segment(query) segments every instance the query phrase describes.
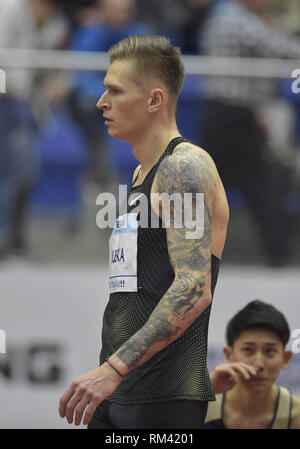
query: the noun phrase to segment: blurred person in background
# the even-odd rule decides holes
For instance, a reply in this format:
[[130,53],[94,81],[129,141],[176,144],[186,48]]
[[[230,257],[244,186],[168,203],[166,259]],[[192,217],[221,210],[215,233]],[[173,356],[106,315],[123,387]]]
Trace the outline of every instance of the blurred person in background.
[[189,18],[189,11],[185,4],[185,0],[166,0],[162,1],[158,0],[153,0],[150,2],[146,0],[137,0],[137,14],[140,20],[147,24],[153,31],[156,35],[163,35],[169,38],[173,45],[179,46],[183,52],[181,29],[183,25]]
[[153,0],[150,2],[147,0],[137,0],[137,14],[140,19],[153,29],[156,34],[161,34],[167,36],[173,44],[179,46],[183,54],[198,54],[198,37],[199,28],[201,27],[211,0]]
[[[203,107],[203,118],[201,130],[201,144],[216,161],[226,188],[238,188],[245,198],[248,207],[259,227],[268,263],[273,266],[283,265],[289,261],[290,249],[287,215],[284,209],[284,195],[289,187],[290,173],[276,159],[268,147],[268,132],[261,108],[276,95],[276,83],[269,79],[239,77],[211,76],[205,79],[203,87],[205,100]],[[208,56],[225,57],[300,58],[300,42],[295,37],[279,34],[261,20],[260,16],[264,13],[266,0],[211,0],[211,6],[204,25],[199,32],[200,52]]]
[[[23,253],[26,249],[25,224],[26,215],[30,193],[37,178],[39,167],[39,159],[35,139],[40,120],[43,104],[48,100],[42,99],[45,88],[50,84],[55,83],[56,73],[36,70],[11,69],[6,71],[6,94],[0,96],[0,139],[1,143],[0,178],[0,255],[4,256],[12,252]],[[65,48],[69,30],[67,21],[61,14],[54,0],[14,0],[1,10],[0,27],[0,47],[10,49],[60,49]]]
[[[95,0],[89,7],[85,7],[77,16],[79,21],[78,25],[74,32],[70,47],[71,50],[78,51],[107,52],[112,45],[124,38],[136,33],[143,34],[150,34],[150,29],[141,23],[136,21],[135,17],[136,7],[135,0]],[[109,182],[105,143],[104,142],[104,135],[105,129],[103,123],[100,123],[98,114],[94,107],[99,97],[99,91],[105,92],[102,84],[104,77],[104,73],[84,71],[77,71],[75,74],[73,88],[70,100],[74,116],[83,128],[85,132],[91,153],[92,169],[92,174],[93,180],[103,186]]]
[[188,16],[186,20],[182,25],[181,31],[182,37],[182,43],[183,53],[190,54],[196,54],[200,52],[199,42],[198,37],[199,33],[199,29],[201,29],[211,6],[211,0],[183,0],[185,8],[188,12]]
[[77,28],[79,24],[95,24],[101,22],[101,12],[97,0],[57,0],[58,3],[61,9],[70,22],[73,29]]
[[254,300],[247,304],[244,308],[237,312],[227,325],[226,333],[227,345],[223,350],[226,360],[226,364],[217,366],[210,374],[212,383],[216,394],[216,401],[209,404],[204,428],[213,429],[257,429],[261,428],[278,429],[300,429],[300,398],[292,394],[290,390],[275,383],[281,371],[287,368],[293,353],[285,348],[290,338],[290,331],[289,326],[283,314],[273,306],[259,300]]

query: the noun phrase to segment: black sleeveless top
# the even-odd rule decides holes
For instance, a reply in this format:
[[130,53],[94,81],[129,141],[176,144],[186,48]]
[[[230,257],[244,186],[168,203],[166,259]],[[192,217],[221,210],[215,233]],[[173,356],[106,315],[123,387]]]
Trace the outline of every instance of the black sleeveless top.
[[[150,403],[184,399],[208,401],[215,400],[214,393],[207,368],[207,340],[208,328],[211,306],[208,306],[202,313],[181,336],[147,361],[126,375],[118,387],[109,399],[114,402],[124,404]],[[137,241],[137,292],[120,292],[111,293],[103,318],[102,337],[102,347],[100,355],[100,364],[105,362],[106,358],[114,353],[133,335],[145,324],[154,309],[174,280],[174,274],[169,258],[165,228],[147,228],[139,227]],[[181,136],[171,141],[157,163],[152,168],[141,185],[131,188],[128,194],[128,198],[134,192],[146,195],[148,200],[149,218],[151,212],[150,193],[155,174],[162,160],[172,154],[175,147],[180,143],[189,141]],[[213,294],[217,280],[220,262],[218,258],[212,255],[211,262],[211,289]],[[128,208],[128,212],[134,208],[136,204]]]

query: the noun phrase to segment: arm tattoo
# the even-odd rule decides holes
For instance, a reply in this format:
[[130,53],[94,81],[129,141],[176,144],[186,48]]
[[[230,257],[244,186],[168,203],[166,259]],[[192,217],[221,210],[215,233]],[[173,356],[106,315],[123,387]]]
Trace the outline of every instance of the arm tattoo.
[[[204,235],[199,239],[185,239],[187,228],[183,225],[180,229],[172,226],[175,217],[171,217],[171,225],[166,232],[170,261],[175,274],[174,281],[160,301],[143,327],[125,343],[115,354],[131,369],[137,367],[180,336],[209,304],[205,299],[210,298],[210,286],[207,281],[210,277],[210,268],[211,254],[210,250],[212,234],[212,206],[215,189],[215,174],[212,166],[201,150],[187,145],[162,161],[157,171],[153,186],[153,191],[160,194],[165,193],[171,194],[179,192],[184,199],[184,193],[204,193]],[[182,209],[185,205],[183,200]]]

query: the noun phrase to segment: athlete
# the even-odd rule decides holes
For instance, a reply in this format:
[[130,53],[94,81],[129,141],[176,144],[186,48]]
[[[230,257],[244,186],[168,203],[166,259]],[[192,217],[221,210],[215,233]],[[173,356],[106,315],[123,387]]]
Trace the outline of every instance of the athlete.
[[227,346],[223,349],[227,363],[219,366],[211,373],[211,379],[216,393],[216,402],[209,404],[204,428],[222,429],[226,428],[235,429],[258,429],[262,428],[277,429],[300,429],[300,398],[295,396],[286,388],[275,384],[281,370],[286,369],[291,358],[292,351],[284,349],[290,337],[289,327],[283,314],[271,305],[258,300],[254,300],[236,314],[229,322],[227,328]]
[[[181,136],[178,130],[175,117],[177,100],[184,78],[184,69],[178,48],[171,46],[168,40],[161,36],[134,35],[121,41],[109,50],[111,63],[104,80],[105,91],[97,103],[98,109],[102,111],[110,136],[130,142],[134,155],[140,163],[135,172],[125,211],[118,218],[110,239],[110,297],[103,317],[102,342],[99,367],[74,380],[60,400],[60,415],[70,423],[80,424],[81,420],[91,428],[198,428],[203,424],[209,401],[215,398],[206,364],[208,323],[212,298],[217,280],[220,261],[225,242],[229,212],[225,192],[214,163],[207,153]],[[164,195],[173,199],[167,208],[164,201],[156,200]],[[179,216],[184,218],[179,226]],[[143,226],[138,226],[143,217]],[[145,224],[145,210],[148,214]]]

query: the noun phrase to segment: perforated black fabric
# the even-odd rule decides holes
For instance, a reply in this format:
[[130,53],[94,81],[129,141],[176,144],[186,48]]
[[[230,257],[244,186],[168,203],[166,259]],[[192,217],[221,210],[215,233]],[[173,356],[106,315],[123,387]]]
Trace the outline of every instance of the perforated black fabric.
[[[208,326],[211,307],[210,305],[180,337],[146,362],[125,376],[119,386],[109,400],[119,403],[128,404],[163,402],[178,399],[201,400],[214,400],[214,394],[207,368],[207,340]],[[100,364],[115,352],[133,335],[145,324],[153,310],[156,306],[173,281],[174,275],[169,259],[166,236],[166,230],[162,228],[143,228],[139,227],[138,233],[137,271],[138,283],[138,292],[111,293],[103,318],[102,339],[102,349],[100,355]],[[127,195],[137,192],[145,194],[148,198],[149,210],[149,218],[151,213],[150,196],[151,188],[156,171],[163,158],[171,154],[177,145],[187,140],[180,137],[172,140],[157,163],[150,171],[142,184],[131,188]],[[211,265],[212,281],[212,293],[214,292],[219,270],[219,259],[212,255]],[[128,212],[137,206],[133,205]]]

